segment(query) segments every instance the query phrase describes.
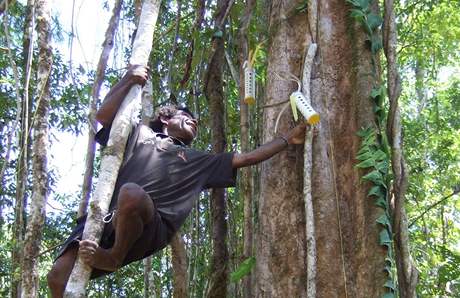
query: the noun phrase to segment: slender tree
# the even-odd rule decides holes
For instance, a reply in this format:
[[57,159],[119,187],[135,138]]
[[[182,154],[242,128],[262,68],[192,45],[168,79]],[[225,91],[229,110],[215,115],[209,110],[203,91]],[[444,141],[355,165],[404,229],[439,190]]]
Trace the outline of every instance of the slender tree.
[[396,54],[397,40],[394,6],[393,0],[385,0],[385,7],[384,46],[387,61],[387,80],[388,84],[387,88],[390,105],[387,127],[387,133],[391,146],[391,163],[394,176],[392,188],[394,204],[393,212],[393,229],[395,233],[395,248],[396,254],[399,290],[401,297],[416,298],[416,287],[418,280],[418,272],[412,259],[409,246],[408,223],[405,207],[404,205],[406,192],[408,187],[408,173],[406,164],[403,153],[403,147],[402,130],[399,103],[399,98],[402,89],[400,76],[397,67],[397,58]]
[[[125,147],[129,132],[132,116],[139,111],[139,105],[141,94],[141,87],[137,85],[131,88],[114,120],[109,138],[108,145],[105,149],[101,163],[101,170],[94,200],[90,203],[90,209],[83,236],[84,239],[94,239],[99,241],[103,230],[103,223],[102,218],[107,213],[117,176],[122,160]],[[153,32],[159,12],[160,1],[156,0],[146,0],[143,5],[138,28],[133,46],[133,52],[130,60],[130,64],[134,65],[138,64],[143,65],[147,65],[152,46]],[[91,268],[83,263],[78,255],[76,262],[68,282],[65,293],[65,297],[85,297],[85,288],[90,276]]]
[[93,183],[94,164],[95,150],[96,150],[95,137],[97,126],[95,118],[99,97],[100,89],[104,80],[104,76],[110,54],[114,44],[114,38],[118,25],[123,0],[117,0],[114,5],[111,18],[110,18],[108,27],[105,34],[105,38],[102,45],[103,47],[96,70],[96,73],[91,92],[91,98],[88,116],[88,137],[84,178],[82,186],[82,194],[78,212],[79,217],[85,214],[90,197]]
[[[222,74],[225,61],[224,50],[224,28],[225,20],[231,7],[233,2],[229,0],[218,0],[216,10],[214,16],[215,32],[212,39],[212,47],[207,72],[205,76],[204,87],[204,92],[207,99],[211,116],[212,138],[212,147],[214,153],[224,152],[226,148],[226,138],[224,124],[224,117],[225,113]],[[213,254],[211,264],[211,279],[207,297],[227,297],[228,270],[228,249],[226,241],[227,237],[226,205],[225,202],[225,189],[212,189],[211,198],[212,233],[213,245]]]
[[[244,13],[240,21],[240,26],[238,34],[238,42],[239,62],[240,66],[239,71],[240,114],[240,125],[241,147],[242,152],[248,152],[250,149],[249,128],[249,107],[244,101],[244,64],[249,58],[249,54],[248,31],[251,19],[257,2],[253,0],[246,0]],[[250,167],[240,169],[240,177],[241,197],[243,201],[243,234],[244,238],[243,243],[243,259],[246,260],[253,256],[253,213],[252,196],[253,198],[251,183],[252,172]],[[247,298],[252,297],[252,276],[250,274],[243,279],[243,297]]]
[[172,263],[173,277],[173,297],[181,298],[185,298],[189,297],[188,283],[187,260],[186,251],[186,247],[183,239],[180,232],[177,232],[173,237],[171,244]]
[[[16,165],[16,183],[15,206],[15,219],[13,227],[13,239],[14,243],[12,253],[12,271],[11,297],[19,297],[21,293],[21,281],[20,283],[21,273],[19,272],[23,259],[22,254],[22,250],[25,232],[25,207],[27,203],[27,194],[31,147],[30,136],[30,125],[32,102],[29,89],[29,80],[32,74],[32,67],[31,69],[32,60],[34,23],[35,0],[28,0],[26,8],[26,16],[24,24],[23,37],[23,52],[22,59],[24,79],[21,83],[23,87],[22,94],[16,95],[22,98],[18,114],[20,118],[21,129],[18,135],[18,144],[19,152]],[[14,64],[12,68],[16,68]]]
[[36,5],[37,32],[39,53],[37,75],[38,83],[37,88],[35,117],[33,123],[33,158],[32,162],[33,168],[33,185],[31,202],[30,207],[30,220],[28,221],[24,246],[22,273],[22,292],[21,297],[38,297],[39,284],[38,281],[38,257],[42,236],[42,232],[46,214],[46,205],[49,187],[47,167],[48,139],[48,118],[50,102],[50,85],[49,81],[52,65],[51,32],[51,13],[49,4],[47,0],[37,0]]

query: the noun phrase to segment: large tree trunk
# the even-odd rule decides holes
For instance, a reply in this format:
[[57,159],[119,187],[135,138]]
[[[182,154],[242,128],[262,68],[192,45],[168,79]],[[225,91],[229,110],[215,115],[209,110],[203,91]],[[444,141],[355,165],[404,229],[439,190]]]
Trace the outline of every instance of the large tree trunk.
[[[131,88],[115,118],[112,126],[108,144],[104,151],[101,163],[101,168],[99,180],[95,193],[94,200],[91,202],[88,217],[83,235],[83,239],[91,239],[99,241],[103,230],[102,217],[107,214],[114,187],[122,160],[126,143],[131,126],[131,120],[133,115],[139,111],[141,92],[141,85],[136,85]],[[147,65],[152,45],[153,37],[153,33],[158,15],[160,2],[159,0],[146,0],[143,5],[141,16],[136,36],[133,47],[133,52],[130,60],[130,64],[134,64]],[[65,291],[65,297],[85,297],[85,288],[90,276],[91,271],[91,267],[84,264],[78,256],[74,267]]]
[[[214,35],[212,41],[212,49],[207,72],[205,78],[205,83],[204,92],[209,104],[209,108],[211,116],[212,138],[212,144],[213,152],[217,153],[225,151],[226,145],[226,140],[224,124],[225,114],[222,74],[225,61],[223,32],[226,15],[231,5],[232,0],[218,0],[215,16],[215,29],[222,32],[221,36]],[[211,278],[209,290],[207,294],[208,297],[227,297],[228,271],[228,249],[226,241],[227,237],[227,228],[225,194],[225,189],[221,188],[219,189],[212,189],[211,198],[212,233],[213,245],[213,254],[211,264]]]
[[88,136],[84,178],[82,188],[82,194],[78,212],[78,217],[83,216],[86,212],[91,193],[93,182],[92,182],[94,170],[94,160],[96,147],[95,140],[95,136],[97,127],[97,123],[95,117],[99,100],[100,89],[102,85],[107,64],[110,54],[114,44],[114,39],[116,28],[117,30],[123,0],[117,0],[114,5],[113,12],[109,24],[105,34],[105,39],[103,43],[103,47],[97,67],[91,94],[92,94],[89,111]]
[[49,81],[52,66],[51,37],[51,11],[47,0],[38,0],[36,4],[36,12],[39,54],[38,68],[37,75],[38,80],[37,91],[37,108],[33,125],[34,136],[33,141],[33,185],[30,212],[30,219],[27,225],[22,268],[22,292],[21,297],[38,297],[39,284],[38,283],[38,259],[46,210],[46,205],[48,190],[47,155],[48,143],[48,115],[50,98]]
[[[310,8],[310,13],[318,16],[313,24],[307,25],[307,15],[296,9],[300,1],[273,1],[270,10],[270,38],[267,77],[266,104],[272,104],[285,100],[298,87],[293,83],[279,78],[275,73],[285,78],[289,72],[300,77],[302,61],[306,48],[313,42],[317,42],[318,50],[312,72],[311,93],[313,106],[322,116],[313,141],[312,193],[317,247],[317,268],[316,297],[380,297],[385,291],[383,285],[385,281],[385,249],[378,244],[379,228],[375,222],[381,212],[367,196],[369,185],[360,181],[364,172],[354,167],[356,154],[360,145],[360,139],[355,135],[361,127],[375,127],[375,122],[370,95],[374,81],[371,54],[366,44],[364,31],[349,18],[350,8],[345,1],[325,1],[318,1],[317,8]],[[305,215],[302,196],[302,148],[291,146],[286,150],[262,165],[259,215],[260,221],[257,252],[257,297],[307,297],[306,269]],[[264,110],[263,142],[271,140],[274,136],[274,124],[280,109],[275,106]],[[289,112],[281,117],[278,131],[283,132],[293,125]]]

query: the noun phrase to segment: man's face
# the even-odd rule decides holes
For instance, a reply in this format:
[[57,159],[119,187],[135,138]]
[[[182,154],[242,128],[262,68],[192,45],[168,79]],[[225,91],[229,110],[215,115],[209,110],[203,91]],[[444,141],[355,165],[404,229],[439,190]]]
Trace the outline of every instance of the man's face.
[[192,118],[189,114],[182,110],[178,110],[174,116],[167,121],[167,133],[171,136],[181,140],[188,145],[192,142],[197,135],[198,128],[197,124],[197,120]]

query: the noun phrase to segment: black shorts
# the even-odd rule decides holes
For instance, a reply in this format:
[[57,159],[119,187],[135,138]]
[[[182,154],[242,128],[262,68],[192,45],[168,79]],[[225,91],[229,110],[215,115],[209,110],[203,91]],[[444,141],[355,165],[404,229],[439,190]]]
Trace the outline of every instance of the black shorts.
[[[164,248],[170,241],[174,233],[167,226],[162,219],[160,214],[156,211],[156,213],[152,221],[144,227],[144,231],[138,240],[134,244],[132,248],[128,252],[122,264],[124,266],[130,263],[144,258]],[[86,220],[86,215],[77,219],[77,225],[74,229],[71,234],[63,244],[56,258],[57,259],[65,253],[69,248],[78,246],[78,240],[81,240]],[[115,231],[111,222],[105,224],[103,234],[100,243],[100,247],[107,249],[113,246],[115,238]],[[91,275],[91,279],[99,277],[110,273],[112,272],[97,269],[94,269]]]

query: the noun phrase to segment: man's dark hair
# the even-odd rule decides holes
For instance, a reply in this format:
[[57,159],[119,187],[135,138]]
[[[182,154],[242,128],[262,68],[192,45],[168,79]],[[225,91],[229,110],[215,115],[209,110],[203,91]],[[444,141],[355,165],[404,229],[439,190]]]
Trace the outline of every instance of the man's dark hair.
[[169,105],[165,106],[159,107],[154,118],[150,121],[149,125],[151,129],[155,132],[162,132],[163,123],[161,122],[160,117],[162,117],[168,119],[172,118],[177,112],[179,110],[180,110],[188,114],[193,118],[195,118],[194,114],[186,107],[178,107],[174,105]]

